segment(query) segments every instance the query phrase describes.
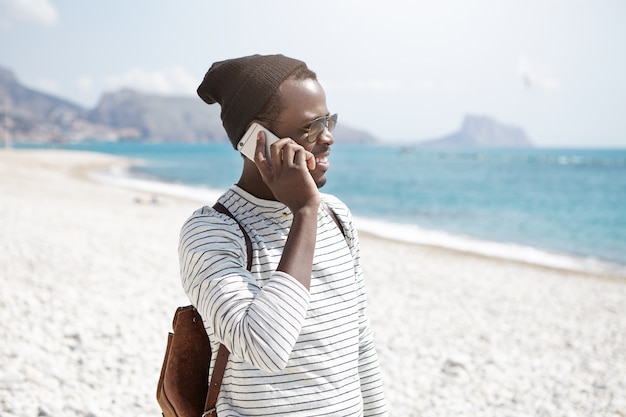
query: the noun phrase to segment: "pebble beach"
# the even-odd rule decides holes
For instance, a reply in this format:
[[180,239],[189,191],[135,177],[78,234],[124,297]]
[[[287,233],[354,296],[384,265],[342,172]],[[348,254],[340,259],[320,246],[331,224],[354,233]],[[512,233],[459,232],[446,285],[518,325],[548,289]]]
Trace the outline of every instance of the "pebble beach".
[[[155,392],[174,308],[189,303],[180,285],[177,250],[179,229],[187,217],[199,206],[214,204],[168,195],[160,195],[98,181],[93,174],[110,167],[131,164],[129,160],[95,153],[48,150],[0,150],[0,417],[71,416],[160,416]],[[575,272],[385,239],[363,232],[361,242],[370,317],[373,325],[391,416],[626,416],[626,277]]]

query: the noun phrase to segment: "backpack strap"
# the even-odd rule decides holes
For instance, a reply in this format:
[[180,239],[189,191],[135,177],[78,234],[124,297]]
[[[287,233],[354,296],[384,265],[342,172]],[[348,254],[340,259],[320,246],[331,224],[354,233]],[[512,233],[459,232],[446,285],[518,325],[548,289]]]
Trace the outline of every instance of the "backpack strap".
[[[249,236],[241,225],[227,208],[217,201],[213,207],[217,211],[221,213],[226,215],[235,221],[238,225],[243,235],[246,242],[247,252],[247,268],[250,272],[251,268],[252,256],[252,247],[251,240]],[[324,202],[322,202],[323,207],[329,214],[341,232],[345,239],[346,237],[346,233],[344,228],[342,224],[339,220],[334,210]]]
[[242,226],[228,209],[217,201],[213,207],[217,211],[226,215],[235,221],[238,225],[244,237],[246,243],[247,255],[247,268],[250,272],[252,264],[252,246],[251,239]]
[[338,227],[344,237],[345,240],[346,236],[345,230],[342,224],[339,220],[336,214],[332,209],[330,206],[329,206],[324,202],[322,202],[322,204],[325,209],[329,214]]

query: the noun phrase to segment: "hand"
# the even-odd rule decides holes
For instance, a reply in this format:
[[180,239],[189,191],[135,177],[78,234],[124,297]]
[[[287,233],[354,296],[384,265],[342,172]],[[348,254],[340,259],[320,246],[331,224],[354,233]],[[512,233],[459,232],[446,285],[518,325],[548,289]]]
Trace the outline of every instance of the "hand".
[[311,206],[318,207],[321,201],[317,187],[309,171],[315,169],[315,159],[313,154],[290,138],[284,138],[275,142],[270,146],[269,153],[271,161],[266,158],[266,139],[264,131],[258,133],[254,160],[263,180],[270,189],[276,199],[288,206],[293,213],[304,207]]

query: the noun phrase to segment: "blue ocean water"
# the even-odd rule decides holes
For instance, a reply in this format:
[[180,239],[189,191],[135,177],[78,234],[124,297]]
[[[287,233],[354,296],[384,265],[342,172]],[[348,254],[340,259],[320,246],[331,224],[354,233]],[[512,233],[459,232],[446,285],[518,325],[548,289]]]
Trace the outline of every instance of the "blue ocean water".
[[[374,146],[334,145],[331,157],[331,166],[324,192],[335,194],[349,205],[354,215],[382,233],[386,228],[388,237],[446,245],[456,240],[458,249],[479,251],[490,244],[508,248],[509,254],[524,249],[554,255],[563,255],[588,262],[608,262],[626,267],[626,150],[537,149],[523,150],[464,150],[444,151],[394,146]],[[227,144],[161,144],[93,143],[64,146],[68,149],[89,150],[142,159],[145,163],[132,169],[132,175],[164,181],[223,190],[238,180],[242,158]]]

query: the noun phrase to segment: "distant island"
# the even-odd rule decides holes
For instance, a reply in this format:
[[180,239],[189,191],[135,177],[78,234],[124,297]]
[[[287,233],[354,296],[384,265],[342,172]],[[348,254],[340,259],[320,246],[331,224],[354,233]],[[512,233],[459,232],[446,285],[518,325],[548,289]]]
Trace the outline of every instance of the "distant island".
[[[129,141],[144,142],[227,143],[228,139],[222,126],[220,116],[220,107],[216,105],[208,106],[199,99],[191,96],[163,96],[125,89],[104,94],[94,108],[88,109],[64,99],[29,88],[21,84],[10,70],[0,67],[0,140],[7,138],[14,142],[31,143],[70,143],[90,140],[99,141]],[[521,128],[502,124],[486,116],[467,115],[459,131],[440,138],[415,143],[410,146],[444,148],[475,147],[533,147]],[[381,144],[380,140],[367,132],[347,126],[342,122],[337,125],[335,136],[344,144]]]
[[416,146],[435,148],[529,148],[534,146],[521,128],[500,123],[487,116],[467,115],[464,120],[461,127],[458,131],[440,138],[426,141],[418,142]]

